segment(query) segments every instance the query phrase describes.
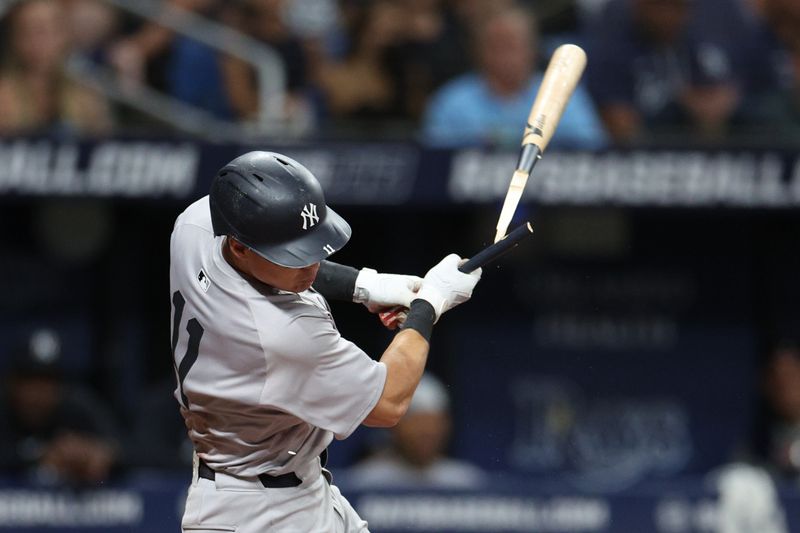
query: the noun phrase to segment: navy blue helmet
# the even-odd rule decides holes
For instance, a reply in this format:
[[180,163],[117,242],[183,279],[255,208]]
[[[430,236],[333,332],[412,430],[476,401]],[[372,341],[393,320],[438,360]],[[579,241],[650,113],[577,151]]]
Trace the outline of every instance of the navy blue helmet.
[[326,205],[321,185],[309,170],[295,160],[278,153],[253,151],[236,158],[219,170],[212,183],[209,196],[211,216],[214,234],[232,236],[267,260],[285,267],[300,268],[319,262],[344,246],[351,236],[351,228],[343,218]]

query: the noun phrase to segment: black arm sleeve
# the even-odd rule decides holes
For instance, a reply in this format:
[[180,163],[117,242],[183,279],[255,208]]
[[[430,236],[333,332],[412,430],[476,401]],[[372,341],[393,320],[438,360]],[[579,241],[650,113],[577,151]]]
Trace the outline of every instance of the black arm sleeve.
[[312,287],[328,299],[352,302],[354,297],[355,285],[359,272],[356,268],[327,261],[322,261],[315,281]]

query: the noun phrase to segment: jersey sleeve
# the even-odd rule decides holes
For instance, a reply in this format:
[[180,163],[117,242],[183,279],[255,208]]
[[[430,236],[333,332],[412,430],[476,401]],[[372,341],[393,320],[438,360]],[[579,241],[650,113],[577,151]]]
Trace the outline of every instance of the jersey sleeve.
[[360,425],[377,403],[382,393],[386,377],[386,366],[372,359],[353,343],[341,337],[330,315],[309,304],[302,314],[296,314],[278,335],[262,335],[262,347],[273,356],[266,358],[266,379],[261,395],[261,403],[281,409],[313,425],[332,432],[340,439],[346,438]]

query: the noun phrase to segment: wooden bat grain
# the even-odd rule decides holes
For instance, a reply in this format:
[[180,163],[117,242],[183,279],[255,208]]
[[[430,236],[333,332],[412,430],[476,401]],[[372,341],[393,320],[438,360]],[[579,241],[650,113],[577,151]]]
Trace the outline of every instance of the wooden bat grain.
[[528,117],[527,123],[523,134],[522,145],[529,144],[535,144],[544,152],[556,129],[565,108],[585,68],[587,60],[585,52],[578,46],[571,44],[565,44],[556,49],[549,63]]

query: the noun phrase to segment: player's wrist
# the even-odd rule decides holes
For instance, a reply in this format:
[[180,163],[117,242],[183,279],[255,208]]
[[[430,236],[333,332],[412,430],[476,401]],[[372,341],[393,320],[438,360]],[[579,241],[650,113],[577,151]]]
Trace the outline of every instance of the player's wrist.
[[366,303],[370,301],[370,295],[377,283],[379,274],[376,270],[369,268],[362,268],[358,273],[354,283],[354,289],[352,297],[352,301],[358,303]]
[[432,334],[433,326],[437,319],[437,315],[433,307],[430,302],[424,299],[418,298],[411,302],[407,316],[402,328],[403,330],[412,329],[418,332],[429,342]]

